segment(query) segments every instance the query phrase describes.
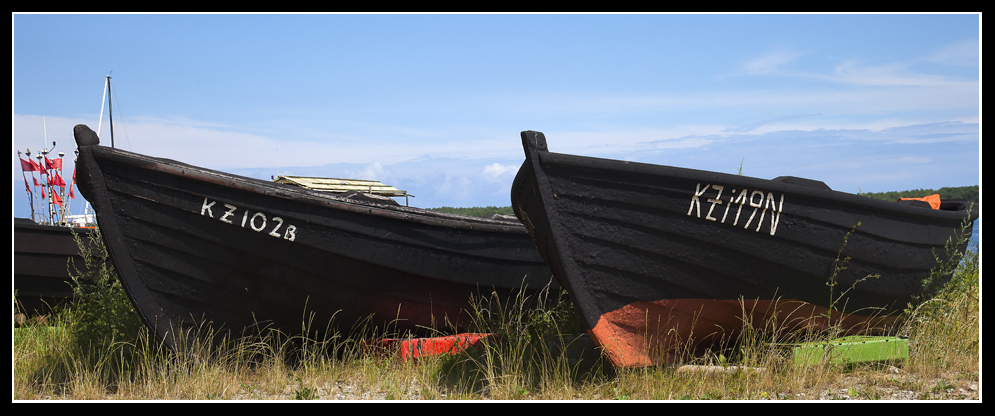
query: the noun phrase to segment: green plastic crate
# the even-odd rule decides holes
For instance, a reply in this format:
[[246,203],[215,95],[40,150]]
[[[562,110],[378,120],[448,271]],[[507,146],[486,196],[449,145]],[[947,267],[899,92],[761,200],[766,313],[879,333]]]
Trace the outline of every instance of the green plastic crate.
[[889,362],[904,362],[909,356],[908,338],[904,337],[864,336],[850,336],[828,341],[810,342],[792,345],[792,353],[794,364],[811,365],[822,363],[825,357],[831,364],[846,365],[864,363]]

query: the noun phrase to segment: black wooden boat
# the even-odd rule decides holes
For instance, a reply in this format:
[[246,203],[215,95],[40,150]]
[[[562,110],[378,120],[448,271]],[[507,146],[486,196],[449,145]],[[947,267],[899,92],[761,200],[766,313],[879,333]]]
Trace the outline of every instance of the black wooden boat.
[[80,124],[73,129],[79,149],[77,176],[79,189],[95,209],[100,230],[126,290],[144,320],[166,344],[175,347],[176,332],[207,324],[214,329],[241,331],[264,327],[297,334],[307,325],[313,330],[347,329],[363,321],[385,330],[421,334],[460,329],[467,321],[471,295],[489,297],[495,294],[506,300],[522,292],[531,297],[548,285],[558,287],[522,225],[440,213],[398,205],[359,201],[289,185],[243,177],[99,145],[99,139],[89,127]]
[[15,218],[13,220],[13,284],[19,309],[25,314],[47,314],[55,305],[73,297],[71,270],[78,271],[82,274],[88,270],[74,236],[74,232],[85,244],[89,244],[93,228],[40,224],[27,218]]
[[512,206],[561,284],[569,291],[589,331],[617,366],[640,366],[677,361],[681,354],[697,354],[737,337],[747,321],[753,327],[818,330],[831,326],[847,333],[875,333],[894,324],[897,314],[919,293],[936,262],[932,250],[944,253],[944,243],[962,229],[962,222],[977,219],[964,201],[947,201],[937,210],[833,191],[822,182],[793,177],[770,180],[689,169],[553,153],[548,151],[543,133],[530,131],[521,132],[526,158],[512,186]]

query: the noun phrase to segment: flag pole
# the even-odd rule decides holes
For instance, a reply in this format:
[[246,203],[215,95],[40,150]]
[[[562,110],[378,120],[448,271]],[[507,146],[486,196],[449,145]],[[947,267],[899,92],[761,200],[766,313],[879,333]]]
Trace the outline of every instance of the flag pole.
[[42,223],[46,221],[44,206],[47,202],[46,185],[44,178],[43,178],[46,173],[44,169],[41,151],[38,152],[35,157],[38,161],[39,171],[39,177],[40,183],[37,185],[41,192],[39,202],[39,223]]
[[[32,191],[31,210],[32,208],[32,220],[38,222],[42,220],[41,204],[39,200],[40,196],[37,192]],[[28,163],[32,165],[31,175],[34,188],[40,188],[39,182],[34,176],[34,172],[40,170],[40,167],[31,160],[31,154],[30,149],[27,149],[26,154]],[[35,209],[37,204],[37,210]]]
[[65,153],[60,151],[59,153],[58,172],[59,179],[61,184],[60,188],[59,224],[64,224],[66,217],[66,191],[65,182],[63,177],[62,170],[64,159]]
[[[55,215],[53,205],[53,199],[54,199],[52,182],[51,177],[49,160],[47,156],[50,151],[54,150],[55,141],[53,144],[53,149],[43,148],[40,154],[44,157],[44,161],[39,160],[42,170],[46,177],[45,183],[43,183],[43,186],[47,186],[47,194],[46,198],[48,219],[48,223],[52,226],[55,222]],[[43,123],[44,143],[47,143],[47,125],[45,117],[43,117]]]
[[[21,153],[22,152],[18,151],[18,158],[21,163],[22,171],[22,177],[24,181],[27,194],[28,192],[29,201],[31,208],[31,216],[33,222],[35,219],[34,205],[33,201],[34,197],[27,180],[24,174],[25,170],[25,165],[24,161],[21,157]],[[29,149],[27,155],[30,161],[30,151]]]
[[74,197],[74,193],[72,189],[74,185],[75,179],[75,165],[76,161],[74,156],[74,168],[72,176],[70,182],[68,182],[63,198],[64,204],[63,208],[64,216],[65,218],[70,212],[71,201]]

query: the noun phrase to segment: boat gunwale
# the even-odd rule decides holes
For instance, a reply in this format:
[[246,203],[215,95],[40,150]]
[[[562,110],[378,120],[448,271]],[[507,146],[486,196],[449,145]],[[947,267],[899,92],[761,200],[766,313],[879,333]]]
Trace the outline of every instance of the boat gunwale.
[[356,201],[291,185],[272,182],[196,166],[170,159],[150,156],[100,145],[93,145],[94,157],[131,165],[141,168],[233,188],[262,195],[285,199],[357,213],[419,223],[428,225],[488,232],[515,233],[527,233],[523,225],[483,218],[433,211],[421,208],[377,204],[372,202]]
[[93,231],[93,227],[69,226],[46,224],[40,224],[29,218],[19,217],[13,217],[13,225],[19,228],[31,229],[43,231],[59,232],[59,233],[67,231],[74,231],[77,233],[89,233]]
[[[684,180],[708,180],[730,185],[734,185],[793,194],[817,200],[830,201],[834,204],[843,204],[857,207],[934,220],[964,220],[967,210],[942,210],[926,209],[830,189],[824,189],[773,180],[733,174],[672,166],[551,152],[533,147],[530,143],[529,151],[535,152],[539,157],[539,168],[546,174],[542,165],[558,165],[584,169],[602,170],[663,177],[671,177]],[[965,200],[965,207],[973,204],[970,215],[970,221],[978,220],[980,211],[979,203]]]

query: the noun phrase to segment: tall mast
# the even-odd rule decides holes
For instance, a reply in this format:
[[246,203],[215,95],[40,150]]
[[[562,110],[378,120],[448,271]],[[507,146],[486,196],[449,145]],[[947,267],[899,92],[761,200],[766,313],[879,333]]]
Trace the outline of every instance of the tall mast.
[[110,82],[111,78],[108,74],[107,78],[108,96],[107,94],[108,103],[109,121],[110,125],[111,147],[115,147],[114,143],[113,122],[111,101],[112,92],[111,94]]

